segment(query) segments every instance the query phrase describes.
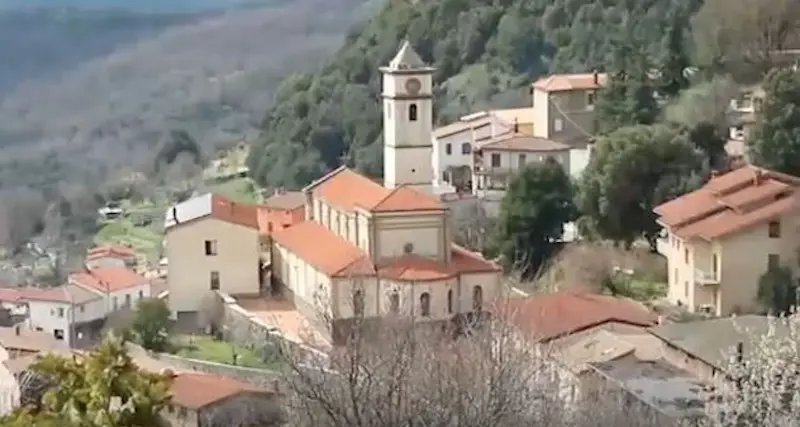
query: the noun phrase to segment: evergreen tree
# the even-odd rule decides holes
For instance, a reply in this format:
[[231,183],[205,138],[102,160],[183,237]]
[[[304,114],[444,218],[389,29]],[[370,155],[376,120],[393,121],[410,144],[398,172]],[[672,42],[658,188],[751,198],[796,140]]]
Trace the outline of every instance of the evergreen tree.
[[752,161],[759,166],[793,175],[800,176],[800,72],[789,69],[776,69],[769,74],[765,80],[764,87],[765,96],[763,105],[753,138],[748,139],[748,146]]
[[505,261],[526,278],[534,277],[542,264],[553,252],[556,242],[563,235],[563,225],[575,218],[576,211],[573,204],[574,191],[570,178],[559,163],[550,158],[543,163],[529,165],[513,178],[501,203],[501,209],[498,223],[499,229],[498,242]]
[[660,70],[660,74],[657,83],[658,90],[661,95],[666,97],[673,98],[689,86],[689,81],[686,75],[686,69],[690,66],[690,61],[687,53],[686,44],[686,29],[688,20],[680,13],[676,11],[673,14],[663,48],[664,57],[661,59]]

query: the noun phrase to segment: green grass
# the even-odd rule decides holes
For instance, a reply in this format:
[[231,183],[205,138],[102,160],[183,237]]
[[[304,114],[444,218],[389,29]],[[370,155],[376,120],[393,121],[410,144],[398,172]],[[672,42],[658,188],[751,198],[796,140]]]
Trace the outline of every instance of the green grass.
[[280,363],[273,358],[266,361],[253,351],[224,341],[219,341],[207,336],[193,335],[195,336],[179,336],[174,339],[173,343],[177,348],[176,354],[183,357],[231,365],[234,365],[234,352],[238,355],[235,365],[244,367],[266,369],[276,369],[280,368]]
[[227,197],[232,200],[244,203],[259,203],[261,199],[257,186],[248,178],[236,178],[227,181],[209,185],[209,192],[219,194]]
[[163,238],[160,228],[163,224],[160,220],[160,216],[157,216],[150,225],[144,226],[138,226],[134,224],[130,218],[121,218],[113,220],[104,221],[94,240],[97,245],[107,244],[130,245],[136,252],[145,256],[149,259],[157,258]]

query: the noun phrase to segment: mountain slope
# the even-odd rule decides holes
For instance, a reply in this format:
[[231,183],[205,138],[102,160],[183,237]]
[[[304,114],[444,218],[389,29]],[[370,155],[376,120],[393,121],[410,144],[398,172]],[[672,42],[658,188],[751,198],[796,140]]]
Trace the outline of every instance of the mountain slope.
[[694,6],[695,2],[672,0],[446,0],[433,1],[397,0],[389,2],[366,23],[353,29],[342,47],[319,73],[291,76],[281,85],[277,102],[266,117],[261,140],[251,150],[249,165],[257,180],[266,185],[296,187],[318,177],[343,161],[377,177],[381,172],[381,119],[379,66],[387,63],[404,37],[410,38],[420,55],[436,67],[436,113],[441,121],[487,105],[508,106],[530,102],[526,86],[536,77],[551,70],[566,71],[586,71],[594,68],[602,69],[613,50],[623,40],[635,38],[642,48],[657,53],[669,21],[663,18],[674,11]]
[[0,103],[0,159],[0,184],[41,184],[126,165],[152,162],[152,148],[165,133],[173,129],[184,129],[207,147],[214,143],[240,137],[256,129],[272,100],[275,87],[287,73],[313,68],[335,48],[347,28],[365,12],[363,0],[298,0],[282,6],[231,12],[195,23],[169,29],[159,35],[84,64],[57,81],[35,81],[21,86]]
[[89,59],[108,54],[120,45],[151,36],[173,25],[189,23],[201,17],[201,13],[193,11],[181,13],[159,14],[119,10],[86,10],[70,8],[53,9],[49,8],[25,9],[16,10],[0,10],[0,98],[22,80],[55,76]]

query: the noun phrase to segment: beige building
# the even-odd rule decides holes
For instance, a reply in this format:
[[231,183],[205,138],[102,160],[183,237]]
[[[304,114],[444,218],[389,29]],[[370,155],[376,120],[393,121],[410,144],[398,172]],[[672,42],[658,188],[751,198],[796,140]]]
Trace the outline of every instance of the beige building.
[[673,303],[686,306],[690,311],[723,315],[757,308],[757,288],[759,279],[770,266],[786,265],[796,273],[798,269],[798,228],[800,221],[796,188],[800,183],[800,178],[774,172],[751,166],[747,166],[713,178],[700,189],[658,206],[654,211],[658,216],[658,223],[665,227],[657,249],[668,259],[668,298]]
[[193,372],[180,372],[174,374],[170,390],[173,399],[166,411],[165,417],[173,427],[212,427],[223,426],[236,427],[259,426],[267,427],[283,425],[287,419],[279,396],[276,392],[267,391],[234,379],[205,373]]
[[207,302],[215,289],[230,294],[260,294],[261,264],[256,206],[237,203],[218,195],[206,194],[175,205],[167,211],[165,221],[167,269],[167,287],[169,291],[168,301],[173,317],[179,320],[185,317],[187,324],[192,324],[197,314]]
[[501,293],[501,271],[496,265],[469,251],[453,244],[449,210],[429,192],[433,176],[432,168],[421,163],[421,159],[431,159],[432,150],[429,126],[419,125],[419,121],[430,120],[430,72],[406,42],[388,68],[384,67],[384,148],[384,186],[344,167],[337,169],[305,188],[305,222],[272,232],[272,275],[275,291],[287,296],[306,317],[314,319],[324,332],[336,339],[353,319],[380,317],[393,314],[414,317],[422,321],[448,321],[459,315],[481,312]]
[[595,108],[597,97],[597,92],[605,83],[607,79],[606,73],[556,74],[538,80],[532,84],[531,90],[534,119],[533,135],[538,137],[566,143],[576,146],[583,147],[597,131]]
[[528,165],[543,162],[549,159],[554,159],[568,171],[570,167],[570,147],[566,144],[518,132],[512,132],[487,140],[474,154],[474,167],[473,194],[477,195],[484,203],[484,208],[489,215],[494,216],[499,212],[499,205],[505,193],[506,188],[513,176]]

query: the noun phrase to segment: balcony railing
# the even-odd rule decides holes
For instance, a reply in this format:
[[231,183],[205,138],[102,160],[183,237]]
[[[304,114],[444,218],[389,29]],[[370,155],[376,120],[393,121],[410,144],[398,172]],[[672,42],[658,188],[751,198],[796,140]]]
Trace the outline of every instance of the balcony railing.
[[695,281],[702,285],[714,285],[719,284],[719,280],[718,275],[713,272],[709,272],[699,269],[695,269]]

